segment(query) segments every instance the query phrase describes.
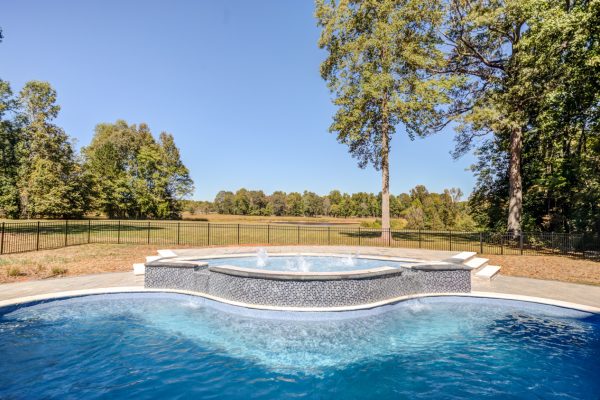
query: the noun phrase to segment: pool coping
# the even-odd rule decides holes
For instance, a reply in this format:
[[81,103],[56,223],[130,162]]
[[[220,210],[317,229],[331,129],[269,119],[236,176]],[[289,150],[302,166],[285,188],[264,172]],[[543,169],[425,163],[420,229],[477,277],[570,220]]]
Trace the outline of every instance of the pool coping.
[[226,304],[251,309],[290,312],[338,312],[364,310],[371,309],[408,300],[429,297],[459,297],[484,298],[521,301],[559,307],[596,314],[600,314],[600,307],[597,307],[564,301],[530,296],[491,292],[473,291],[469,293],[423,293],[407,295],[372,303],[358,305],[337,307],[284,307],[241,303],[194,291],[171,289],[152,289],[135,286],[113,287],[75,290],[28,296],[0,301],[0,308],[21,305],[25,306],[29,303],[50,300],[58,300],[68,298],[93,295],[124,293],[175,293],[200,297]]

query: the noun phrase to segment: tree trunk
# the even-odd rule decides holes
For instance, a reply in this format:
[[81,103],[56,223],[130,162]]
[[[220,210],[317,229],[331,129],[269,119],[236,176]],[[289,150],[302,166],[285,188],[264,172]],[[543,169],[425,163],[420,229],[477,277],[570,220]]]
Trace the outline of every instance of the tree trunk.
[[382,182],[382,239],[388,241],[390,234],[390,216],[389,171],[389,135],[387,127],[385,125],[382,134],[382,149],[381,160]]
[[509,195],[508,232],[518,236],[521,234],[522,204],[522,188],[521,165],[522,139],[523,133],[521,127],[516,127],[512,129],[510,139],[510,153],[509,176]]

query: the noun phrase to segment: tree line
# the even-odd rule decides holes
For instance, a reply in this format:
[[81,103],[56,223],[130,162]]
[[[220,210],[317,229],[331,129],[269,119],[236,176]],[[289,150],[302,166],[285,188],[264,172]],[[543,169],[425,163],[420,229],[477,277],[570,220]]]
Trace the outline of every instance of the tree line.
[[[249,190],[242,188],[235,192],[229,191],[219,191],[213,202],[184,200],[184,209],[191,213],[211,213],[260,216],[326,216],[346,218],[351,217],[377,217],[381,215],[381,193],[377,194],[362,192],[350,194],[332,190],[329,194],[322,196],[310,191],[287,193],[279,190],[267,195],[261,190]],[[425,186],[418,185],[409,192],[390,196],[390,215],[398,220],[392,221],[392,228],[425,229],[445,229],[472,230],[476,229],[476,224],[469,214],[468,204],[461,199],[462,193],[460,189],[447,189],[440,193],[429,192]],[[381,227],[381,221],[377,221],[372,227]]]
[[595,0],[348,0],[317,0],[315,16],[322,31],[318,45],[328,53],[321,67],[321,74],[331,90],[336,111],[330,129],[358,160],[360,168],[370,164],[382,171],[382,222],[387,227],[390,209],[388,156],[393,134],[400,125],[411,138],[429,135],[451,125],[457,130],[455,157],[474,150],[479,160],[472,168],[478,180],[470,204],[480,225],[519,234],[523,230],[600,231],[600,34],[600,8]]
[[0,217],[11,218],[78,218],[90,213],[122,218],[178,218],[181,210],[180,199],[190,194],[193,189],[193,183],[186,168],[181,161],[178,149],[171,134],[162,132],[157,141],[146,124],[130,125],[123,121],[97,124],[92,142],[78,154],[68,134],[53,122],[60,110],[56,97],[56,92],[47,82],[33,81],[27,82],[18,94],[14,95],[8,82],[0,80]]

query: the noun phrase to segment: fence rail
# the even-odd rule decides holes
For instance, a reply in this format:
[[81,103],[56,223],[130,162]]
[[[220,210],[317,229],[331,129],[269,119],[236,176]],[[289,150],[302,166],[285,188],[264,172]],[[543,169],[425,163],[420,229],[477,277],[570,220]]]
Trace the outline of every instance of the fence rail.
[[482,254],[533,255],[564,254],[600,260],[600,239],[599,235],[543,232],[528,232],[518,236],[506,233],[410,230],[385,230],[357,227],[254,224],[225,224],[201,222],[167,221],[67,220],[69,221],[0,222],[0,254],[7,254],[56,248],[91,243],[173,245],[184,246],[249,245],[344,245],[377,246],[456,251],[474,251]]

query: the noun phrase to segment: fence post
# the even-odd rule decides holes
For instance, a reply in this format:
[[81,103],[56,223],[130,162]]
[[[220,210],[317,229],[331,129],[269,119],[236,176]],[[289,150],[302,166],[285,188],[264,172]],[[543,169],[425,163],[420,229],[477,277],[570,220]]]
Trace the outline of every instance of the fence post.
[[5,226],[5,222],[2,222],[0,232],[0,255],[3,254],[4,250],[4,240]]
[[177,222],[177,229],[176,244],[179,245],[180,243],[180,222]]
[[451,252],[452,250],[452,232],[450,229],[449,234],[449,248]]
[[298,224],[297,229],[297,244],[300,244],[300,227]]
[[422,243],[421,230],[419,227],[418,232],[418,238],[419,248],[422,248]]
[[523,255],[524,236],[524,231],[523,233],[521,230],[519,239],[520,251],[520,255]]
[[362,240],[361,229],[359,225],[358,229],[359,243],[359,247],[361,244],[361,238]]
[[240,242],[240,225],[238,222],[237,227],[237,243],[239,246]]
[[210,228],[210,224],[208,221],[207,226],[207,245],[210,246],[210,232],[211,232]]
[[87,239],[88,244],[91,243],[91,220],[88,220],[88,241]]
[[554,242],[555,242],[554,237],[554,232],[551,232],[551,247],[553,255],[555,253],[555,249]]
[[3,254],[4,252],[4,222],[2,222],[2,227],[0,230],[0,254]]
[[504,253],[504,234],[501,234],[501,244],[500,242],[501,250],[501,255],[505,254]]
[[117,244],[120,244],[121,240],[120,242],[121,228],[121,220],[118,221],[117,238]]
[[64,244],[66,248],[68,245],[68,220],[65,220],[65,240]]
[[480,251],[480,254],[483,254],[483,232],[479,232]]
[[270,226],[271,225],[267,224],[267,243],[270,244]]
[[328,236],[328,240],[327,242],[329,246],[331,244],[330,237],[330,229],[331,229],[329,225],[327,228],[327,234],[328,232],[327,238]]
[[147,231],[147,244],[150,244],[150,226],[151,222],[149,221],[148,220]]
[[39,249],[40,230],[40,221],[37,222],[36,237],[36,251],[40,250]]
[[392,231],[390,227],[388,230],[388,247],[391,247]]

